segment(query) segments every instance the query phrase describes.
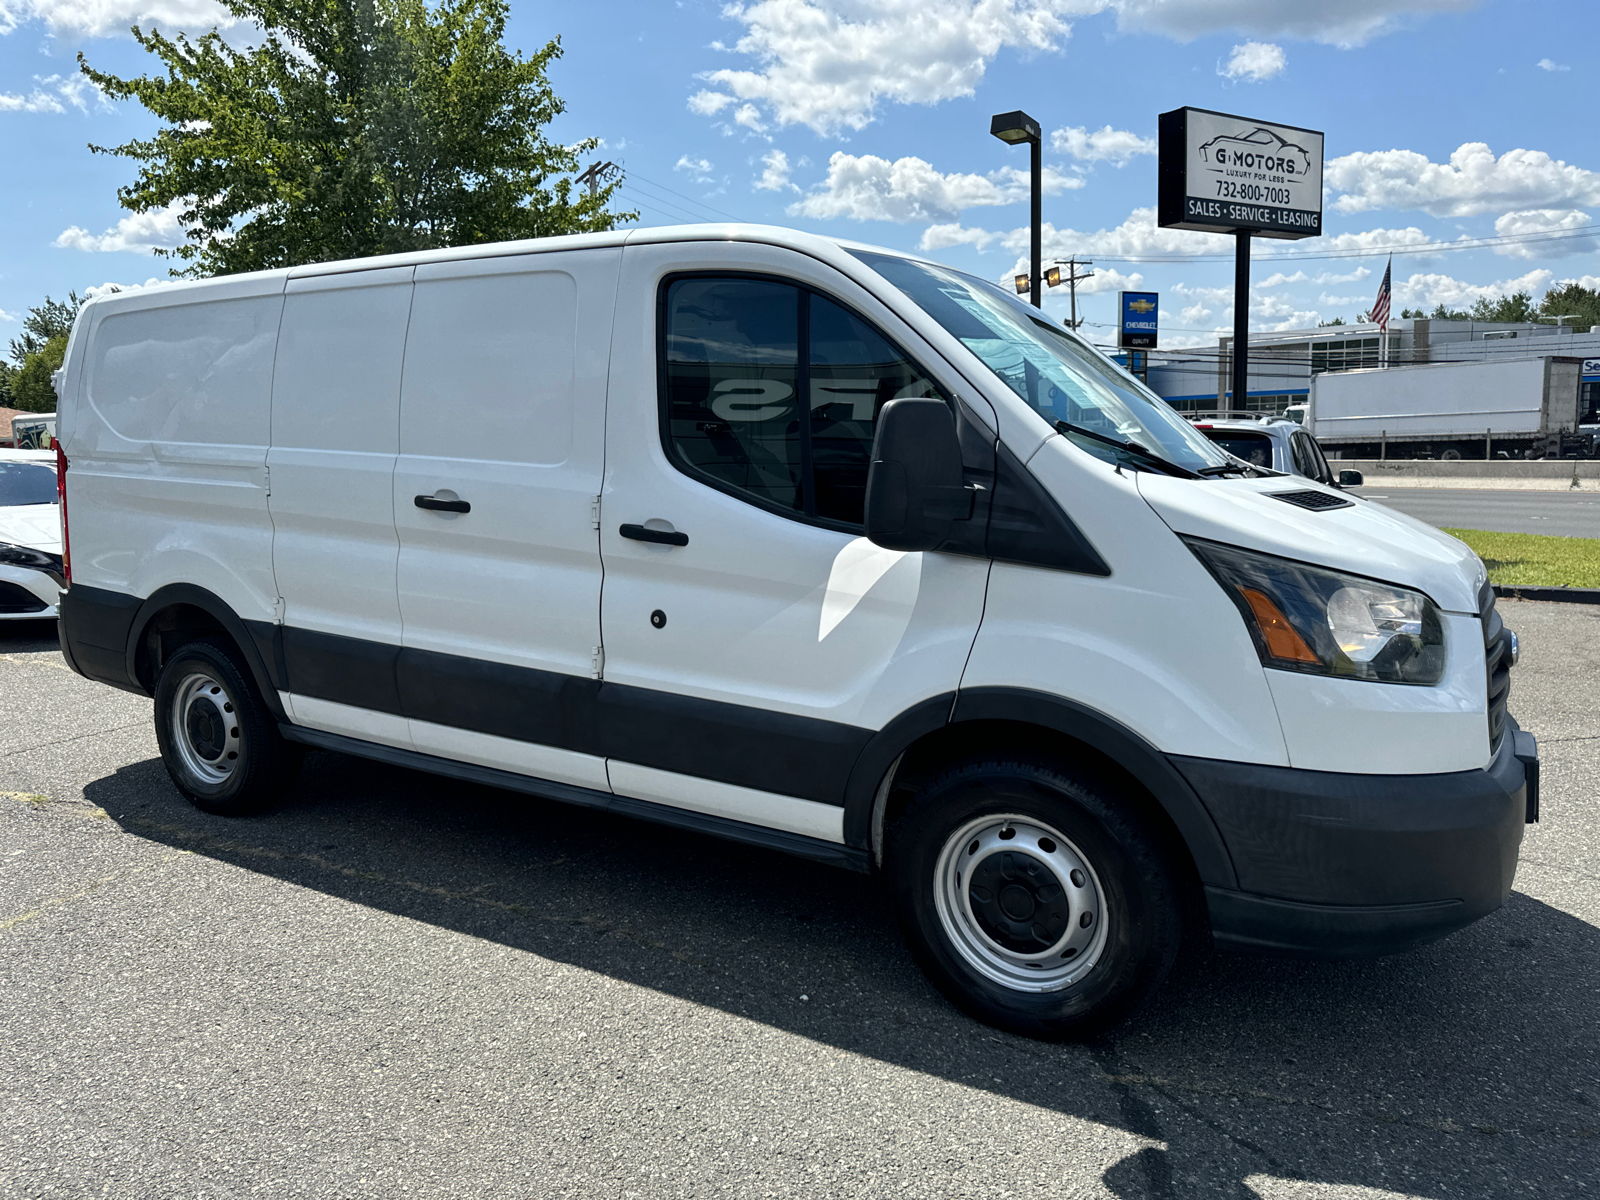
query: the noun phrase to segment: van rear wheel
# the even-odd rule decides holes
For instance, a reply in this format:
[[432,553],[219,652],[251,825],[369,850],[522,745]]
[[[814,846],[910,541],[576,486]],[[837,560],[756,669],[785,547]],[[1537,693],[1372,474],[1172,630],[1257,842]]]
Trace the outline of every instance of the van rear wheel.
[[1024,760],[984,759],[944,770],[923,788],[893,827],[887,849],[902,927],[918,963],[953,1002],[981,1020],[1023,1035],[1055,1039],[1089,1034],[1126,1016],[1157,989],[1177,956],[1181,924],[1174,874],[1156,838],[1110,783],[1060,767]]
[[299,765],[300,750],[281,737],[275,720],[229,644],[210,638],[184,644],[167,660],[158,677],[155,698],[155,728],[164,764],[174,784],[197,808],[220,815],[242,815],[260,810],[279,796]]

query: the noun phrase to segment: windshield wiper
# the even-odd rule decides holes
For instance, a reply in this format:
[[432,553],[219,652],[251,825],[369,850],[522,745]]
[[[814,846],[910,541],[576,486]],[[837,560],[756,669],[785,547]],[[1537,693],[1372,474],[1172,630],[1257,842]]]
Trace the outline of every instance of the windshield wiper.
[[1054,422],[1055,429],[1061,434],[1077,434],[1132,454],[1168,473],[1183,478],[1201,478],[1200,474],[1171,462],[1138,444],[1113,438],[1064,420],[1058,420]]

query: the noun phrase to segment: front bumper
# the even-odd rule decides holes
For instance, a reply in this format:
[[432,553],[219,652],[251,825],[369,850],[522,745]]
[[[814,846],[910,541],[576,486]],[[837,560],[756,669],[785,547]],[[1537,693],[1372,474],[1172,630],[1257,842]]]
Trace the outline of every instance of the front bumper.
[[1206,893],[1214,940],[1222,947],[1322,957],[1387,954],[1437,939],[1496,910],[1510,894],[1525,824],[1538,816],[1538,763],[1535,739],[1511,723],[1494,760],[1485,769],[1430,775],[1371,775],[1336,773],[1177,757],[1172,759],[1208,808],[1232,857],[1239,890],[1207,886]]
[[54,581],[45,574],[32,568],[0,562],[0,620],[33,620],[56,617],[59,591]]

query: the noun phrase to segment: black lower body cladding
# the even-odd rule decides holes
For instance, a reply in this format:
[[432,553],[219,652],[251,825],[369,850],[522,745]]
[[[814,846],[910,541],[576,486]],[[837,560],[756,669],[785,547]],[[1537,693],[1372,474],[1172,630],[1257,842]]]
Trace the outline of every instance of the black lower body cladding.
[[1527,769],[1516,753],[1516,739],[1508,736],[1487,768],[1437,775],[1358,775],[1173,757],[1210,812],[1232,856],[1240,889],[1205,888],[1214,936],[1220,946],[1321,956],[1355,956],[1395,952],[1439,938],[1496,910],[1510,894],[1529,805]]

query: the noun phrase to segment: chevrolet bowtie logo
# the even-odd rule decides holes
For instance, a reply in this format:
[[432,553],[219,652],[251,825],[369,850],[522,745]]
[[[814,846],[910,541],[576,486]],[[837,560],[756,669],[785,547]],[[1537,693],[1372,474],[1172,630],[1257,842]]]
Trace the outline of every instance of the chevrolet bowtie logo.
[[1141,299],[1128,302],[1128,307],[1132,310],[1140,314],[1146,314],[1155,308],[1156,304],[1150,301]]

